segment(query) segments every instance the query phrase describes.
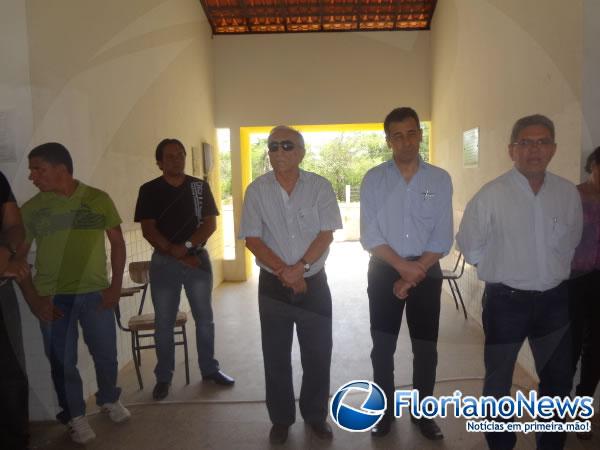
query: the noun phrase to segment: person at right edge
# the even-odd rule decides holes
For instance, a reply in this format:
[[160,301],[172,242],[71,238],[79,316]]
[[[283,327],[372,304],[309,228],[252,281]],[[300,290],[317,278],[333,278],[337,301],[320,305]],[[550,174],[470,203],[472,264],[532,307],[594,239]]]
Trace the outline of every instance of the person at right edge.
[[[394,377],[394,355],[403,314],[405,307],[413,354],[413,386],[422,398],[433,394],[435,384],[442,276],[439,259],[450,251],[453,240],[452,185],[449,174],[445,170],[424,162],[418,153],[422,137],[418,114],[411,108],[403,107],[392,110],[384,120],[384,129],[388,146],[392,151],[392,159],[369,170],[361,183],[361,244],[371,255],[368,272],[368,290],[371,335],[373,344],[371,355],[375,382],[384,390],[387,400],[386,414],[371,431],[372,437],[382,437],[389,433],[393,417]],[[443,433],[433,419],[410,416],[426,439],[435,440],[443,439]]]
[[[546,170],[557,149],[554,123],[546,116],[534,114],[515,121],[510,137],[508,152],[514,164],[512,169],[483,186],[467,205],[456,237],[458,245],[468,263],[477,266],[478,278],[486,283],[482,314],[482,320],[485,338],[484,349],[485,374],[483,395],[498,398],[511,395],[513,373],[519,351],[526,338],[529,342],[539,380],[538,396],[569,397],[573,379],[571,337],[569,329],[569,300],[567,284],[572,257],[581,237],[582,227],[582,208],[578,192],[573,183]],[[488,446],[493,450],[509,450],[515,447],[517,439],[513,431],[485,433]],[[537,450],[559,450],[564,448],[566,434],[558,432],[536,433]],[[553,420],[561,420],[557,415]]]
[[[573,338],[573,366],[574,372],[581,358],[580,379],[575,391],[576,395],[593,397],[600,380],[600,224],[600,147],[597,147],[587,158],[585,169],[589,176],[585,182],[577,186],[582,201],[583,213],[583,232],[581,241],[575,252],[571,266],[571,277],[569,283],[571,326]],[[577,437],[584,440],[592,439],[592,431],[577,433]]]

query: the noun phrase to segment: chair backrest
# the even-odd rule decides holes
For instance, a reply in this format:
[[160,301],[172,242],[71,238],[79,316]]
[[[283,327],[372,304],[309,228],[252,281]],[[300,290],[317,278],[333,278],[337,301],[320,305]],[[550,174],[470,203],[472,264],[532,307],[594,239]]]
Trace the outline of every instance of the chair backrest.
[[132,281],[138,284],[145,285],[149,283],[149,271],[150,261],[139,261],[135,262],[131,262],[129,265],[129,274]]
[[140,304],[138,310],[138,315],[142,314],[142,312],[144,307],[145,299],[148,287],[150,281],[149,272],[150,261],[138,261],[136,262],[131,262],[129,265],[129,274],[132,281],[138,284],[142,284],[142,294]]

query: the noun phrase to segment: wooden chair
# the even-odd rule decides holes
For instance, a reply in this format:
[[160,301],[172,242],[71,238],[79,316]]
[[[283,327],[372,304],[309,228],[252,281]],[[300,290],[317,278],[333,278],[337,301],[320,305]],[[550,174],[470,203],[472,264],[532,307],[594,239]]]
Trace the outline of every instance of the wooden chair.
[[465,319],[467,319],[467,315],[466,310],[460,290],[458,285],[457,280],[461,278],[464,272],[465,264],[465,259],[463,254],[459,252],[454,266],[452,270],[442,270],[443,279],[448,281],[455,303],[457,311],[459,308],[458,304],[457,295],[461,303]]
[[[131,338],[132,354],[135,368],[140,389],[143,389],[143,383],[140,370],[141,362],[141,350],[149,349],[157,347],[154,341],[155,333],[155,313],[149,313],[143,314],[143,309],[150,281],[149,276],[149,261],[142,261],[129,263],[129,272],[131,280],[140,286],[125,288],[121,289],[121,297],[133,297],[141,291],[141,299],[137,314],[133,316],[129,319],[127,327],[124,327],[121,322],[121,312],[118,305],[115,309],[115,313],[118,325],[121,330],[131,333]],[[186,376],[186,384],[189,384],[189,369],[188,350],[186,332],[187,313],[178,311],[176,318],[174,330],[175,340],[175,346],[180,345],[184,347],[184,356]],[[148,338],[152,338],[152,343],[143,345],[139,341]],[[181,336],[181,340],[177,340],[177,336]]]

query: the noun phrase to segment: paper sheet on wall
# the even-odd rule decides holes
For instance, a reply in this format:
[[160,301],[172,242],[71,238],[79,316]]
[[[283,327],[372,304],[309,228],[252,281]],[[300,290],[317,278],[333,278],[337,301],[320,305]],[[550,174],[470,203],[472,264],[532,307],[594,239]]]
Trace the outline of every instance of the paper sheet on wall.
[[468,168],[473,168],[478,167],[479,161],[479,128],[474,128],[463,132],[463,167]]
[[15,127],[14,119],[15,115],[13,111],[0,111],[0,162],[16,162],[16,147],[14,135],[14,125]]

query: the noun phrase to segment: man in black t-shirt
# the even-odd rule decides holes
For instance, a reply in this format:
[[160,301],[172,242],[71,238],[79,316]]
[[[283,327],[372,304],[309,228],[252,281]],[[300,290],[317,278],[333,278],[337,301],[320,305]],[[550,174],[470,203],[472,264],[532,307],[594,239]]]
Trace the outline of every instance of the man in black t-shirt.
[[18,450],[28,448],[28,383],[26,373],[18,302],[10,278],[23,278],[29,271],[29,267],[24,259],[15,257],[15,250],[24,241],[25,233],[19,210],[9,184],[4,175],[0,171],[0,277],[0,315],[0,448]]
[[150,266],[150,285],[155,314],[155,334],[157,361],[155,372],[157,382],[153,392],[154,399],[160,400],[167,397],[174,369],[174,337],[173,332],[182,286],[185,290],[196,325],[196,333],[199,367],[204,380],[211,380],[220,385],[233,385],[234,380],[219,370],[219,362],[214,358],[214,326],[211,302],[212,284],[212,271],[208,253],[203,246],[215,230],[218,211],[208,183],[185,174],[185,148],[178,139],[163,139],[156,148],[156,161],[163,175],[142,185],[139,191],[134,220],[140,222],[144,237],[154,248]]

